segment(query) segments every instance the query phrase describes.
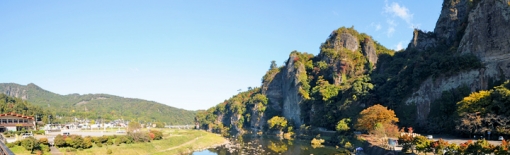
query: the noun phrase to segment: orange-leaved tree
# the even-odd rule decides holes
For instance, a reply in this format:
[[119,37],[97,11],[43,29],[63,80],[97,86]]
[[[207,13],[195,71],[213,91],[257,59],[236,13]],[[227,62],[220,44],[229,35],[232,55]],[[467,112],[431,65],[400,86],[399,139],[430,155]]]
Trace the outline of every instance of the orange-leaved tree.
[[387,108],[379,104],[370,107],[360,112],[359,117],[355,126],[356,130],[362,130],[366,131],[371,132],[376,130],[378,126],[382,125],[383,127],[394,126],[394,123],[398,122],[399,120],[396,116],[393,110]]

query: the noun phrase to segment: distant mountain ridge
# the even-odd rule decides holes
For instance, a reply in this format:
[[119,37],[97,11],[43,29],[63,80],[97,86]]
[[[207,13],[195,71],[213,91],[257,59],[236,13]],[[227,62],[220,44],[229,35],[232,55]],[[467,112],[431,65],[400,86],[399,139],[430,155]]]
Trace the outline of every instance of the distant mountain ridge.
[[196,112],[177,108],[152,101],[131,98],[127,98],[106,94],[82,94],[84,95],[74,94],[62,95],[51,92],[40,87],[32,83],[26,85],[22,85],[13,83],[0,83],[0,93],[3,93],[9,96],[19,98],[27,101],[34,105],[40,106],[51,111],[56,115],[65,116],[70,116],[70,115],[94,119],[101,117],[107,119],[122,119],[139,121],[152,122],[154,121],[172,124],[192,124]]

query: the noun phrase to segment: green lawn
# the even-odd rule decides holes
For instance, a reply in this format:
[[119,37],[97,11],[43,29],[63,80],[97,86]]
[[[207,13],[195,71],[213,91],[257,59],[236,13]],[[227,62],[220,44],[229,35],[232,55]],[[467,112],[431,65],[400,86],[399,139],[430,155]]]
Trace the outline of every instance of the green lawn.
[[[177,154],[188,153],[194,150],[205,148],[212,146],[212,145],[225,143],[227,140],[219,135],[207,132],[200,130],[189,130],[167,129],[162,129],[163,135],[163,140],[156,140],[149,143],[123,144],[118,145],[120,146],[110,145],[111,146],[104,145],[100,147],[93,145],[93,147],[89,149],[84,149],[80,151],[66,152],[67,148],[58,148],[62,153],[68,155],[92,155],[107,154],[108,149],[111,149],[113,155],[127,155],[150,154]],[[29,152],[24,150],[22,147],[14,147],[12,149],[15,154],[29,154]]]

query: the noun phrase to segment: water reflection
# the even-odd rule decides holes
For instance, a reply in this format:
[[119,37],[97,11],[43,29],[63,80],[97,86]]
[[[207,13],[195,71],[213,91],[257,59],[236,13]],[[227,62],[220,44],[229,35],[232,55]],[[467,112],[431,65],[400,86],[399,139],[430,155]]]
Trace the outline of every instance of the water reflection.
[[343,151],[332,147],[312,148],[309,141],[297,140],[291,140],[279,139],[275,137],[256,136],[246,135],[243,136],[232,138],[232,143],[228,145],[210,149],[198,152],[194,152],[193,155],[231,155],[246,154],[277,155],[282,154],[282,155],[317,154],[342,154]]
[[281,141],[277,142],[270,141],[269,144],[268,148],[274,152],[278,153],[282,153],[288,150],[288,145]]

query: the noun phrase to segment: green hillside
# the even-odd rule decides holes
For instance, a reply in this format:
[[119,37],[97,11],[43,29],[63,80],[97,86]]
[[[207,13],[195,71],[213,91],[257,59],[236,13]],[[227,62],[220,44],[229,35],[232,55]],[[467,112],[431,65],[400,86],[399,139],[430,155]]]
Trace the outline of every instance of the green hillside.
[[195,115],[195,111],[190,111],[169,106],[156,102],[139,99],[127,98],[105,94],[87,94],[81,95],[77,94],[61,95],[43,89],[34,84],[22,85],[11,83],[2,83],[0,86],[0,92],[8,95],[26,100],[32,104],[49,110],[52,115],[59,116],[66,118],[76,117],[93,119],[102,118],[108,120],[122,119],[146,122],[154,122],[152,121],[163,122],[169,124],[192,124]]
[[[262,86],[238,94],[214,107],[197,114],[197,122],[201,124],[202,128],[215,131],[231,130],[240,131],[246,129],[267,130],[266,121],[274,116],[284,116],[291,124],[296,129],[306,126],[320,127],[330,130],[334,130],[338,122],[343,119],[356,120],[361,110],[376,104],[380,104],[394,110],[400,120],[398,125],[405,127],[411,126],[420,132],[438,132],[442,129],[450,129],[454,131],[457,117],[452,116],[452,112],[456,110],[455,104],[470,93],[463,86],[444,92],[442,97],[435,102],[431,103],[432,107],[428,119],[440,122],[441,123],[430,123],[423,121],[416,121],[419,113],[426,110],[415,103],[406,103],[405,99],[412,95],[426,79],[435,79],[446,76],[455,75],[464,71],[480,69],[484,66],[474,54],[459,54],[454,45],[450,45],[439,43],[433,48],[420,49],[412,48],[400,51],[390,50],[376,42],[369,35],[357,32],[354,28],[340,27],[321,46],[321,51],[317,56],[303,52],[292,51],[284,66],[278,67],[272,65],[269,71],[262,77]],[[457,97],[447,97],[448,93],[456,94]]]

